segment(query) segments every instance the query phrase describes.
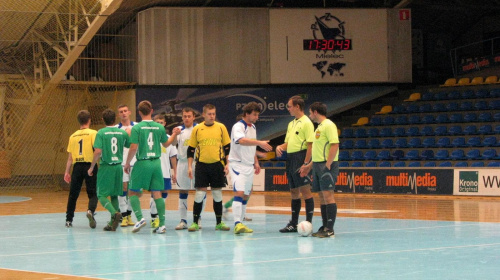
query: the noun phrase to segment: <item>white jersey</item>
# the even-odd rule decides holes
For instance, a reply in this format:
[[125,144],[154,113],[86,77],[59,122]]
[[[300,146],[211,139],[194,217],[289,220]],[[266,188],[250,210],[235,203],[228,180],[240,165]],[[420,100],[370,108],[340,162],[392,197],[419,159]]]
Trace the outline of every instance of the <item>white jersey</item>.
[[179,161],[187,161],[187,150],[189,146],[189,143],[190,137],[194,127],[198,124],[194,123],[192,127],[188,128],[187,129],[184,125],[178,127],[181,129],[181,133],[177,136],[177,157]]
[[253,165],[255,162],[256,146],[248,146],[240,145],[239,142],[240,139],[245,138],[255,140],[257,136],[256,131],[256,127],[252,124],[248,124],[242,120],[234,124],[231,131],[231,143],[229,156],[228,158],[229,162],[239,162],[245,165]]
[[161,156],[160,156],[162,172],[163,174],[163,178],[171,178],[171,169],[170,158],[178,156],[177,155],[177,150],[175,146],[171,145],[166,148],[162,146],[161,149]]
[[[124,130],[128,129],[132,129],[132,127],[137,123],[135,123],[131,121],[129,126],[123,126],[122,123],[120,123],[114,126]],[[129,149],[129,148],[124,147],[123,153],[123,157],[122,166],[124,166],[128,157]],[[131,161],[130,164],[133,167],[136,161],[136,157],[134,156]]]

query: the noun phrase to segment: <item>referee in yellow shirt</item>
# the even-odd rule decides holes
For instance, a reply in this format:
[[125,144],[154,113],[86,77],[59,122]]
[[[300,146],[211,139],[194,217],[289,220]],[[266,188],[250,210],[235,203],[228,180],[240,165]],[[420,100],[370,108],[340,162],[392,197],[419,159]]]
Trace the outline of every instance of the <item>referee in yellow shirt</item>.
[[313,123],[304,113],[305,102],[299,95],[291,97],[288,101],[287,106],[289,113],[296,118],[289,123],[284,144],[277,146],[276,151],[276,155],[281,156],[285,150],[287,153],[286,172],[291,194],[291,206],[292,216],[290,222],[283,228],[278,231],[283,233],[292,232],[297,232],[297,227],[301,206],[300,193],[305,202],[306,216],[306,220],[312,223],[314,211],[314,201],[311,191],[311,181],[310,176],[300,177],[299,170],[301,166],[310,162],[314,128]]
[[[94,169],[93,176],[89,176],[87,173],[93,159],[93,147],[97,131],[89,128],[91,123],[91,118],[90,114],[86,109],[78,112],[77,118],[81,128],[70,136],[67,149],[68,153],[68,158],[64,178],[65,182],[70,183],[70,190],[67,204],[66,219],[66,227],[70,228],[72,225],[77,200],[80,194],[83,182],[85,179],[87,195],[89,199],[87,217],[91,228],[96,228],[96,222],[94,218],[94,213],[96,209],[98,201],[96,191],[97,165]],[[70,176],[71,165],[74,168]]]

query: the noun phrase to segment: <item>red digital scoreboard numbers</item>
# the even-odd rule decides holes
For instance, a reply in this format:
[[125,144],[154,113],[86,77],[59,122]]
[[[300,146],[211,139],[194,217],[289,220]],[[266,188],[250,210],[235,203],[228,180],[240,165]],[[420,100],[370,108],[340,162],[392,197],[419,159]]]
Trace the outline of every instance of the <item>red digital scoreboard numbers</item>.
[[303,40],[303,50],[317,50],[315,51],[324,50],[324,51],[331,50],[352,50],[352,44],[350,39],[311,39],[313,40],[307,39],[309,40]]

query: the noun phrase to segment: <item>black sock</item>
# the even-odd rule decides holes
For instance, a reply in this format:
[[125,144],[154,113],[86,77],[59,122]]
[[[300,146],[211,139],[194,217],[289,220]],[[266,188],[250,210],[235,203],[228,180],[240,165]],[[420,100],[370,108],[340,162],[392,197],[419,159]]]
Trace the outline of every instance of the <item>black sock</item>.
[[198,219],[199,220],[203,205],[203,202],[194,202],[193,211],[193,219],[194,223],[198,223]]
[[213,207],[216,217],[216,221],[217,225],[221,223],[222,221],[223,204],[222,201],[218,202],[213,201]]
[[313,197],[310,198],[305,200],[306,219],[306,220],[312,223],[312,219],[314,214],[314,201]]
[[126,215],[126,216],[130,216],[132,212],[132,210],[127,210]]
[[151,216],[153,219],[157,217],[159,215],[157,214],[151,214]]
[[327,227],[327,209],[326,204],[322,205],[321,206],[321,211],[322,221],[322,225],[323,227]]
[[327,228],[331,230],[333,230],[333,228],[335,223],[337,211],[337,204],[335,203],[331,204],[326,205],[327,215],[328,220],[327,221]]
[[291,222],[295,227],[298,223],[298,220],[301,208],[301,199],[293,199],[292,198],[291,203],[292,217]]

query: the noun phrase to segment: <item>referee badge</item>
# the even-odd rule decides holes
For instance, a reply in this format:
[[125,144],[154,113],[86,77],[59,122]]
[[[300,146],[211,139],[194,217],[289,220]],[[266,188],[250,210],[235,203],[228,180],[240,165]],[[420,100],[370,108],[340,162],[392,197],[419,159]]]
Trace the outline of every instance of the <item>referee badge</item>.
[[320,131],[317,130],[315,134],[315,138],[318,139],[320,138],[320,133],[321,135]]

